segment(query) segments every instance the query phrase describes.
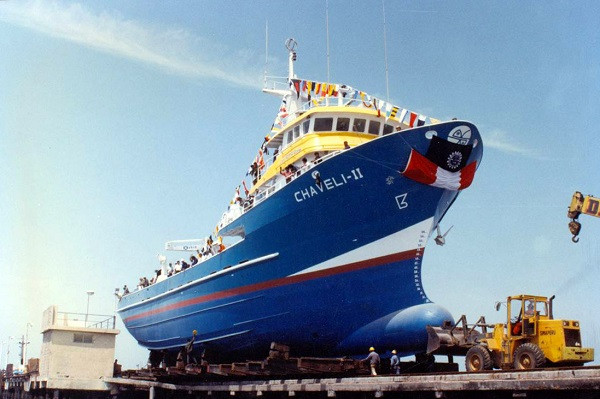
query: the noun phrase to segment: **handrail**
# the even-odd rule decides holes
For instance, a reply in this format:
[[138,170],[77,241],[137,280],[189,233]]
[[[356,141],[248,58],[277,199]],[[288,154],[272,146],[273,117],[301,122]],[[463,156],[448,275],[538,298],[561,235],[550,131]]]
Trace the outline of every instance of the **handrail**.
[[308,163],[304,166],[299,169],[291,176],[291,180],[289,182],[284,178],[282,178],[274,184],[270,186],[265,190],[261,191],[256,195],[252,204],[248,206],[243,209],[243,214],[254,206],[262,202],[278,191],[285,186],[290,183],[296,178],[305,173],[309,170],[313,168],[320,163],[338,154],[341,151],[333,151],[321,157],[316,164],[312,163]]
[[[51,325],[54,326],[59,326],[92,328],[107,329],[114,329],[116,324],[114,315],[91,314],[70,312],[64,312],[56,311],[57,316]],[[83,320],[73,317],[74,316],[81,316]]]
[[124,307],[117,310],[119,313],[132,308],[155,300],[168,295],[181,291],[190,287],[213,279],[225,274],[228,274],[235,270],[244,268],[270,260],[279,256],[279,251],[271,254],[266,255],[246,261],[242,263],[221,269],[210,274],[202,276],[195,280],[193,280],[164,292],[153,297],[150,297]]

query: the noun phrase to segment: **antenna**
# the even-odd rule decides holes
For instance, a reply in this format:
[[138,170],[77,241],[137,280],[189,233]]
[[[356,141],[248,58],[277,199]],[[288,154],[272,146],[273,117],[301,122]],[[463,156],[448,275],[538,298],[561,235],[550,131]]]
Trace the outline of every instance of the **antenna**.
[[383,20],[383,27],[384,49],[385,69],[386,91],[386,99],[389,103],[389,77],[388,68],[387,45],[386,27],[385,4],[385,0],[382,0]]
[[328,0],[326,0],[326,39],[327,55],[326,53],[327,61],[327,81],[329,84],[330,80],[330,54],[329,33],[329,28],[328,7]]
[[266,89],[267,83],[267,79],[268,59],[268,20],[266,20],[265,27],[265,57],[264,76],[264,86]]

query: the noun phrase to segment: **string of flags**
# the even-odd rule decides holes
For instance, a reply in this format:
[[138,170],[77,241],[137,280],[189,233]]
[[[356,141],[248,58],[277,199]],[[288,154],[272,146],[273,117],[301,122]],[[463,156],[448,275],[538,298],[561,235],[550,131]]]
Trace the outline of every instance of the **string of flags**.
[[[384,116],[386,123],[391,117],[411,127],[421,126],[427,124],[435,124],[440,122],[440,120],[423,115],[395,105],[370,95],[364,92],[345,85],[297,79],[290,79],[290,89],[296,93],[296,98],[305,101],[309,106],[320,106],[326,97],[347,99],[345,106],[362,106],[376,110],[379,117]],[[272,132],[282,128],[287,124],[289,115],[287,100],[284,98],[281,105],[272,127]]]
[[[296,94],[296,99],[300,99],[310,106],[318,106],[322,104],[324,99],[328,97],[341,99],[344,106],[373,108],[379,117],[385,116],[385,122],[393,118],[400,123],[413,127],[441,123],[439,119],[429,117],[392,104],[349,86],[315,81],[296,79],[290,79],[290,87]],[[473,180],[474,170],[473,165],[469,165],[463,172],[453,173],[435,168],[425,162],[418,162],[416,154],[412,159],[412,167],[403,172],[418,181],[421,180],[426,184],[458,190],[468,187]],[[257,154],[249,168],[246,176],[250,175],[253,179],[253,185],[260,178],[266,166],[264,155],[269,153],[266,145],[271,137],[266,136]],[[286,125],[290,116],[295,117],[295,115],[290,115],[287,99],[283,98],[277,115],[271,129],[273,134]],[[246,198],[250,192],[244,179],[235,189],[235,193],[231,201],[232,204],[241,199],[241,190],[242,186]],[[218,223],[213,233],[218,236],[219,228]]]

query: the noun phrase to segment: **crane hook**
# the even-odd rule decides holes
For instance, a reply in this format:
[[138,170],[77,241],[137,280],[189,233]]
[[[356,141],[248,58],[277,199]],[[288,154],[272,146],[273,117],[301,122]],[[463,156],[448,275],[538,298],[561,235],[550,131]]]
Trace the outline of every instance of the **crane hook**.
[[572,240],[576,244],[579,240],[578,236],[580,232],[581,228],[581,224],[577,221],[575,219],[571,219],[573,220],[568,224],[570,232],[573,235]]

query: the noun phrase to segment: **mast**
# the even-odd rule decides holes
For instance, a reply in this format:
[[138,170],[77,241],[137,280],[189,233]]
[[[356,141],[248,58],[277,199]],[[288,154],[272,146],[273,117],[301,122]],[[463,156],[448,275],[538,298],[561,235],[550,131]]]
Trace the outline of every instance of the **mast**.
[[389,101],[389,75],[388,68],[387,45],[386,23],[385,8],[385,0],[382,0],[383,22],[383,28],[384,50],[385,71],[386,89],[386,101],[390,102]]
[[296,51],[297,43],[294,38],[290,38],[286,40],[285,45],[289,52],[288,61],[288,80],[290,80],[294,78],[295,77],[294,72],[294,62],[295,62],[297,58]]
[[268,20],[266,20],[265,29],[265,57],[264,76],[264,80],[263,87],[265,87],[266,89],[267,83],[267,79],[268,59]]
[[328,1],[326,0],[326,30],[327,58],[327,82],[330,82],[330,53],[329,34],[329,27],[328,6]]
[[[288,84],[291,80],[295,78],[294,69],[294,63],[297,58],[296,52],[297,42],[292,38],[288,38],[285,43],[286,48],[287,48],[289,53],[288,60],[288,77],[287,75]],[[263,88],[262,92],[284,98],[291,95],[291,91],[288,86],[288,89],[275,89]]]

